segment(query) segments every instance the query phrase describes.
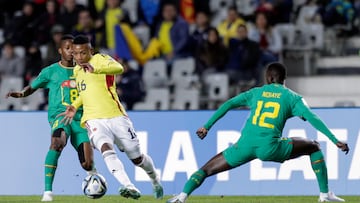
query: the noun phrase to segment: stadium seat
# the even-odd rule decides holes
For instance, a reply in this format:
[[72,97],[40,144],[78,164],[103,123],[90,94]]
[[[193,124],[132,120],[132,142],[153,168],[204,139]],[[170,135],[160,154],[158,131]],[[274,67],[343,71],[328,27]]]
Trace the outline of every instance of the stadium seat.
[[256,9],[257,5],[253,0],[237,0],[233,3],[235,3],[237,10],[239,13],[245,16],[250,16],[254,14]]
[[129,12],[129,17],[132,23],[133,21],[133,23],[137,22],[138,18],[137,20],[138,13],[137,15],[137,8],[138,0],[126,0],[122,3],[121,7],[125,9]]
[[139,65],[137,61],[133,60],[130,60],[126,63],[128,63],[129,67],[131,67],[131,69],[138,71],[139,71]]
[[346,38],[344,50],[346,55],[354,55],[358,56],[360,48],[360,37],[357,36],[355,37]]
[[168,82],[166,62],[162,59],[155,59],[157,60],[152,60],[147,62],[144,66],[143,73],[143,78],[146,90],[147,89],[149,89],[159,87],[166,87]]
[[100,49],[99,47],[99,53],[105,54],[109,55],[113,57],[115,56],[115,51],[112,49],[105,48],[101,47]]
[[142,47],[147,47],[148,43],[149,45],[150,39],[150,28],[146,26],[141,25],[139,26],[135,26],[132,30],[135,34],[140,40],[142,45],[144,46]]
[[360,58],[357,56],[344,56],[340,57],[326,57],[318,58],[316,61],[315,68],[317,73],[320,74],[347,74],[351,74],[360,73]]
[[228,7],[232,5],[232,0],[225,0],[221,1],[217,0],[210,0],[209,2],[210,10],[211,10],[213,14],[211,19],[211,23],[210,23],[213,27],[217,27],[221,22],[227,18],[228,8]]
[[179,89],[175,91],[174,101],[172,105],[172,109],[175,110],[195,110],[199,109],[199,102],[200,104],[199,97],[199,90],[195,89],[189,89],[187,90],[183,89]]
[[198,82],[198,78],[195,74],[194,76],[195,66],[195,61],[193,57],[187,57],[189,58],[178,59],[174,60],[172,67],[171,74],[171,79],[170,77],[171,82],[175,87],[175,89],[180,88],[184,89],[189,88],[190,88],[192,84]]
[[153,89],[148,89],[146,95],[144,102],[139,102],[134,105],[133,109],[136,110],[169,110],[170,108],[170,93],[168,89],[169,88],[155,88]]
[[47,45],[42,45],[38,48],[40,49],[42,59],[45,60],[47,56],[48,49]]
[[304,40],[305,45],[301,45],[313,49],[317,49],[319,50],[323,48],[324,46],[324,25],[316,23],[308,23],[310,24],[302,25],[297,25],[295,28],[295,33],[299,33]]
[[360,90],[357,85],[360,84],[360,76],[313,76],[311,77],[289,77],[286,81],[286,85],[290,88],[299,93],[305,98],[310,107],[324,107],[347,106],[360,106]]
[[315,16],[317,9],[318,11],[318,6],[314,5],[309,5],[311,6],[302,6],[300,9],[298,16],[296,20],[296,24],[299,25],[305,26],[309,24],[312,17],[313,18]]
[[295,26],[294,24],[290,23],[281,23],[276,25],[275,29],[277,29],[282,39],[283,44],[285,49],[289,46],[292,46],[294,44]]
[[289,70],[288,74],[292,76],[298,76],[305,75],[309,76],[314,74],[313,64],[312,64],[316,55],[315,53],[319,50],[323,50],[324,46],[324,26],[320,24],[315,24],[313,23],[311,24],[295,26],[295,29],[293,43],[286,46],[284,50],[284,54],[282,58],[283,62],[289,67],[293,67]]
[[222,102],[228,99],[229,97],[229,77],[227,74],[223,73],[216,73],[212,74],[209,74],[205,76],[204,80],[204,84],[207,90],[207,96],[203,99],[209,103],[209,108],[214,108],[215,104],[218,102]]
[[26,51],[24,47],[20,46],[15,46],[14,49],[15,54],[21,58],[25,58]]
[[23,87],[23,79],[20,77],[4,77],[1,79],[0,90],[0,110],[7,110],[10,108],[14,110],[21,110],[22,106],[22,99],[10,98],[5,98],[5,95],[10,91],[18,91],[22,89]]
[[224,1],[216,0],[209,0],[209,6],[211,11],[213,12],[217,12],[219,9],[226,8],[232,4],[233,3],[232,0],[222,0]]
[[34,111],[39,109],[39,105],[43,103],[44,101],[44,91],[43,89],[39,89],[31,95],[23,99],[23,103],[22,110],[29,111]]

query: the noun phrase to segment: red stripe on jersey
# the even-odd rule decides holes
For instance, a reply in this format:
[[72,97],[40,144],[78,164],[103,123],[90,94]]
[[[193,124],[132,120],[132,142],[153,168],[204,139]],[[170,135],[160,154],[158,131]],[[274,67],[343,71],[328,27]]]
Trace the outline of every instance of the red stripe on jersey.
[[124,114],[124,112],[122,112],[119,102],[117,102],[119,101],[115,99],[115,97],[111,91],[110,88],[113,84],[114,83],[114,79],[115,79],[114,75],[106,75],[106,81],[108,90],[112,98],[116,103],[120,111],[121,112]]
[[113,85],[115,77],[113,76],[115,75],[106,75],[106,79],[107,87],[109,88]]

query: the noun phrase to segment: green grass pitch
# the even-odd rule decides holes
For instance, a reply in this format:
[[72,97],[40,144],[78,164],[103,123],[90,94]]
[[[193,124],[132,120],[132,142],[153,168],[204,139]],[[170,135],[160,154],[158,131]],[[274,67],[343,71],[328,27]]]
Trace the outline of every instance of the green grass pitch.
[[[187,203],[291,203],[304,203],[317,202],[317,197],[313,196],[226,196],[222,197],[218,196],[191,196],[187,201]],[[53,202],[56,203],[161,203],[159,202],[165,203],[170,196],[166,196],[161,200],[157,200],[150,196],[143,196],[138,200],[126,199],[122,197],[113,195],[108,195],[99,199],[93,200],[88,198],[84,196],[55,196]],[[40,201],[41,196],[0,196],[0,203],[35,203]],[[360,203],[360,196],[340,196],[345,199],[347,203]]]

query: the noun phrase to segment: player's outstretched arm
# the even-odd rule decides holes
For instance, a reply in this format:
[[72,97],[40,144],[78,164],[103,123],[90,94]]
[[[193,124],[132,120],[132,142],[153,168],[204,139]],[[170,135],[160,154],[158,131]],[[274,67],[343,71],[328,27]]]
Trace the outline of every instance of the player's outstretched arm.
[[242,106],[246,105],[246,95],[247,94],[243,93],[237,96],[230,99],[223,103],[212,116],[204,126],[199,128],[196,132],[197,136],[201,139],[204,139],[207,135],[208,132],[212,126],[230,110]]
[[298,102],[297,107],[297,108],[301,108],[303,112],[301,116],[311,124],[312,126],[325,135],[341,150],[347,154],[349,152],[349,148],[347,144],[338,140],[335,136],[321,119],[314,113],[309,109],[309,107],[302,102]]
[[246,106],[247,96],[247,92],[243,93],[242,93],[237,96],[230,99],[223,103],[216,111],[204,126],[204,127],[207,131],[220,119],[230,110],[233,109],[243,106]]
[[29,86],[27,86],[21,91],[11,91],[6,94],[6,98],[12,97],[15,98],[21,98],[26,97],[34,93],[37,89],[34,89]]

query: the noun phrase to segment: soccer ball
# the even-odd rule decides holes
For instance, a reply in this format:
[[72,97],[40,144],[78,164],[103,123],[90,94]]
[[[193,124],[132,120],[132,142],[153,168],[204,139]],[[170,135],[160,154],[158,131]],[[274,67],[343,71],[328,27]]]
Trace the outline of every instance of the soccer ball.
[[105,195],[105,194],[107,190],[107,184],[105,179],[102,175],[98,174],[92,174],[85,177],[82,183],[82,190],[85,196],[92,199],[96,199],[100,198]]

